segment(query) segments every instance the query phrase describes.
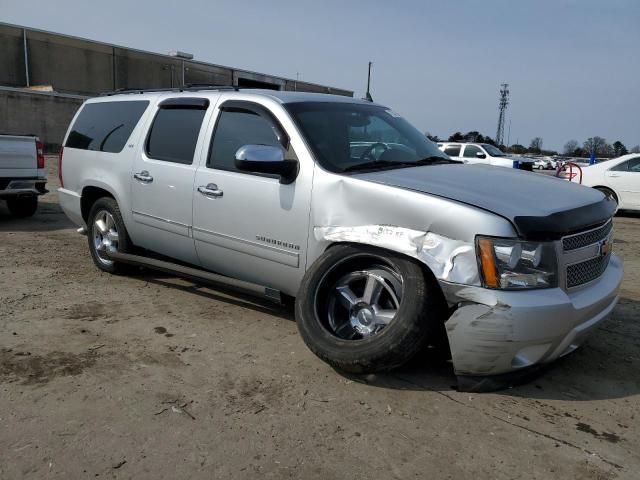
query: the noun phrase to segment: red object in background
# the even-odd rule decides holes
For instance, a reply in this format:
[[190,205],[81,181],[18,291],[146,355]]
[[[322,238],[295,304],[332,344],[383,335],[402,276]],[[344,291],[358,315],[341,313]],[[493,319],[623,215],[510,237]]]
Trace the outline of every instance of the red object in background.
[[[579,176],[578,183],[581,184],[582,182],[582,168],[577,164],[573,162],[566,162],[557,168],[555,176],[560,177],[561,176],[569,181],[573,181],[573,179]],[[568,173],[563,171],[568,167]]]

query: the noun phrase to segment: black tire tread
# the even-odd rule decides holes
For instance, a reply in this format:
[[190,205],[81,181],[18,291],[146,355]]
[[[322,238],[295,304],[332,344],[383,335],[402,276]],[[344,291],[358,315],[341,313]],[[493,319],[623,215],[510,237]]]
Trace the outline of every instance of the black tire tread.
[[25,218],[33,216],[37,210],[38,204],[38,197],[34,195],[33,196],[12,198],[7,199],[7,207],[10,212],[14,217],[19,218]]

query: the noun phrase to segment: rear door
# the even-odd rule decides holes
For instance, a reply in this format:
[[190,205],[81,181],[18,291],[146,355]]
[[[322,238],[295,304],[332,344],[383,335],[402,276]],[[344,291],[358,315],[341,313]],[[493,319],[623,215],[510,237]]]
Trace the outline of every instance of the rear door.
[[622,208],[640,208],[640,157],[635,157],[608,170],[605,174],[608,182],[618,195]]
[[[206,159],[197,171],[194,189],[194,213],[193,230],[198,255],[205,268],[227,275],[292,293],[291,285],[297,286],[303,275],[308,231],[313,162],[300,160],[295,152],[304,148],[291,123],[281,106],[277,105],[279,118],[268,107],[253,101],[225,100],[222,95],[214,126],[213,120],[210,128],[213,134]],[[300,172],[292,184],[280,184],[278,176],[240,171],[235,166],[235,153],[241,147],[250,143],[283,147],[286,159],[299,159]],[[289,131],[285,131],[283,125],[288,125]]]
[[167,97],[160,101],[150,123],[142,149],[134,161],[131,182],[132,208],[136,242],[142,247],[193,264],[199,264],[195,249],[192,233],[192,203],[193,185],[196,167],[194,159],[202,145],[201,133],[204,129],[205,119],[210,103],[208,97]]

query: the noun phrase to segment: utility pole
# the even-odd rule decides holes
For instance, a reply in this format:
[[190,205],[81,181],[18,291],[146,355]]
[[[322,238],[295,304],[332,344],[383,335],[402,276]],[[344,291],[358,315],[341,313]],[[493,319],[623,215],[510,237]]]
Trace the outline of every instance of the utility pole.
[[365,100],[367,100],[371,102],[373,102],[372,95],[371,97],[370,90],[371,73],[372,61],[368,62],[368,73],[367,88],[365,96]]
[[499,116],[497,129],[495,141],[498,146],[504,144],[504,134],[505,112],[507,107],[509,103],[509,85],[506,83],[501,84],[499,99]]

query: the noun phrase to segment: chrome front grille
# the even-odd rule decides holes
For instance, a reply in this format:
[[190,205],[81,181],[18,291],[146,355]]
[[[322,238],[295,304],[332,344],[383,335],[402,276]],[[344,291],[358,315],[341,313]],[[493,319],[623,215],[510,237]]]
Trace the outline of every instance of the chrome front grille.
[[600,256],[592,258],[583,262],[567,266],[566,279],[567,288],[575,287],[592,281],[600,277],[604,273],[609,261],[610,255],[600,255]]
[[565,237],[562,239],[563,248],[564,252],[578,249],[592,244],[600,242],[607,238],[613,227],[612,221],[610,219],[607,223],[595,229]]
[[608,222],[596,228],[562,238],[563,262],[566,266],[565,270],[566,288],[572,288],[586,284],[599,278],[607,268],[611,253],[611,245],[613,234],[613,225],[611,219]]

